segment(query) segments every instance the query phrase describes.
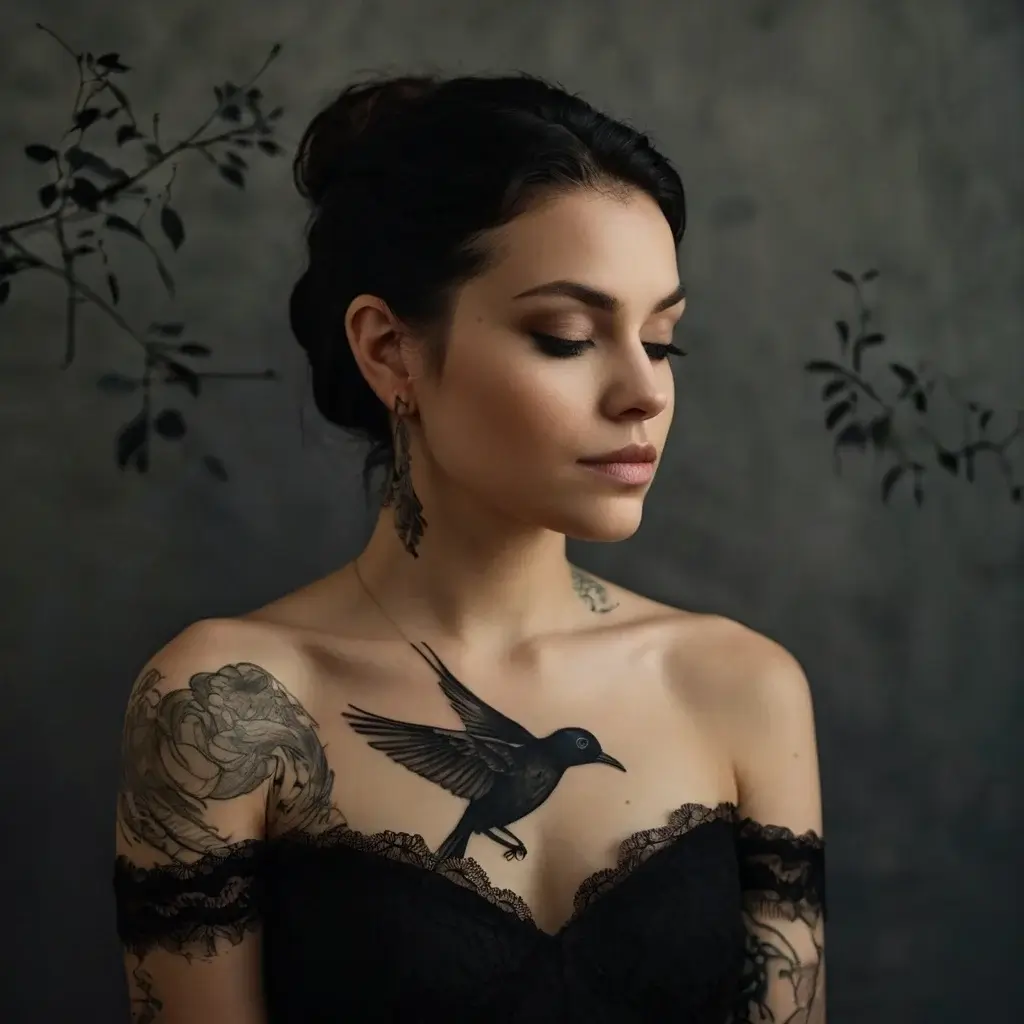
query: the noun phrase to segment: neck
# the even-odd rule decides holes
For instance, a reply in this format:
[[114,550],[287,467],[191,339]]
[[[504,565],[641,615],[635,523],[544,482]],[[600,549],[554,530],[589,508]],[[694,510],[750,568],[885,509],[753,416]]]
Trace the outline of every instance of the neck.
[[578,622],[584,608],[574,589],[571,568],[567,560],[565,537],[560,533],[513,524],[496,516],[465,515],[434,500],[423,510],[428,524],[415,558],[405,550],[395,530],[392,508],[383,508],[369,542],[358,557],[359,574],[372,595],[409,638],[446,638],[481,648],[506,649],[523,640]]

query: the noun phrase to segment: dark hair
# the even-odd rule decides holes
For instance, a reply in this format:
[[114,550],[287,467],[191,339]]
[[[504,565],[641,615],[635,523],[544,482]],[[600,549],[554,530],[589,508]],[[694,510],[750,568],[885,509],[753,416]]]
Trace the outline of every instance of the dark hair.
[[373,469],[388,464],[393,456],[389,411],[362,377],[345,334],[344,319],[352,299],[363,292],[380,297],[400,320],[429,340],[429,369],[441,372],[445,335],[456,289],[491,266],[496,254],[482,244],[481,234],[509,222],[539,200],[583,187],[614,191],[643,190],[659,204],[679,245],[685,226],[685,198],[679,174],[642,133],[595,110],[581,98],[526,73],[493,76],[372,78],[349,86],[311,121],[300,142],[293,169],[297,188],[314,208],[307,231],[308,267],[291,294],[290,317],[293,332],[309,356],[315,402],[325,419],[372,443],[362,474],[367,494]]

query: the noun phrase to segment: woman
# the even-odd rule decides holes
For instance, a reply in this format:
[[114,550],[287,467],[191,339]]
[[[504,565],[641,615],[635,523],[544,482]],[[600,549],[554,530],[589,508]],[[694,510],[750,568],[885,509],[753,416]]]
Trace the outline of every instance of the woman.
[[381,512],[369,543],[352,563],[245,616],[196,622],[143,667],[127,705],[117,837],[118,918],[136,1019],[164,1024],[415,1021],[823,1022],[823,847],[812,706],[802,670],[778,645],[731,621],[665,607],[568,564],[564,537],[613,542],[635,533],[673,413],[672,333],[685,308],[675,260],[685,221],[681,181],[646,137],[533,76],[374,80],[352,86],[313,120],[299,149],[296,181],[312,203],[308,269],[292,293],[292,325],[310,360],[315,399],[326,419],[371,441],[366,470],[388,468]]

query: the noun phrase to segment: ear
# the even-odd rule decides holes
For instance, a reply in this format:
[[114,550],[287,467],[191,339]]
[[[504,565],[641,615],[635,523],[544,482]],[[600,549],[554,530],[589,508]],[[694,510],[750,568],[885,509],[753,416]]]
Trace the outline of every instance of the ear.
[[411,412],[415,405],[413,388],[410,382],[420,375],[418,355],[412,347],[408,330],[391,311],[384,301],[374,295],[362,294],[353,299],[348,308],[345,319],[346,334],[358,367],[374,392],[389,409],[393,409],[396,394],[401,395],[409,405]]

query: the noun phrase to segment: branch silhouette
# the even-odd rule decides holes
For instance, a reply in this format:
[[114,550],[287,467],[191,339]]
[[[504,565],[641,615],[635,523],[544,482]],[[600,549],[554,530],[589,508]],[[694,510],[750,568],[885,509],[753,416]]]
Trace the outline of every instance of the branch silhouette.
[[[828,377],[820,396],[827,407],[825,427],[835,432],[833,446],[837,472],[841,471],[841,450],[870,448],[891,462],[880,483],[882,502],[887,503],[898,482],[909,477],[915,502],[923,505],[925,475],[935,466],[968,482],[975,482],[979,456],[992,457],[1007,487],[1010,500],[1020,505],[1024,496],[1008,451],[1024,433],[1024,409],[1012,414],[1014,422],[997,433],[996,424],[1012,418],[962,394],[956,380],[924,363],[915,368],[892,361],[887,366],[895,393],[888,397],[882,386],[866,378],[864,365],[867,354],[884,346],[888,336],[875,328],[876,315],[866,300],[865,287],[881,276],[874,268],[857,276],[839,268],[832,274],[850,289],[853,302],[853,317],[835,320],[841,361],[814,359],[804,365],[809,374]],[[944,443],[927,421],[934,406],[932,399],[940,386],[959,411],[960,437],[953,443]],[[926,451],[916,455],[911,439],[900,432],[894,421],[903,409],[911,410],[916,420],[914,431]]]
[[[230,185],[244,190],[251,151],[272,157],[284,151],[274,137],[283,108],[263,110],[263,93],[255,84],[282,50],[276,43],[258,70],[242,86],[228,82],[214,88],[215,104],[197,128],[172,145],[161,141],[159,113],[152,114],[150,130],[144,130],[125,91],[116,80],[131,71],[117,53],[78,53],[46,25],[36,24],[75,62],[78,80],[68,128],[54,146],[35,141],[24,148],[26,158],[51,172],[51,180],[38,189],[37,199],[44,212],[0,225],[0,307],[11,299],[13,280],[20,274],[37,272],[59,278],[64,284],[65,339],[63,369],[74,363],[78,341],[79,307],[90,304],[139,346],[142,365],[139,374],[105,373],[96,383],[101,390],[113,394],[139,393],[141,408],[117,433],[115,451],[117,465],[146,473],[150,466],[150,445],[154,434],[170,440],[181,439],[188,429],[182,411],[171,406],[156,410],[153,392],[155,384],[181,387],[198,398],[204,379],[277,380],[275,370],[200,372],[186,361],[210,357],[210,346],[183,339],[184,322],[151,322],[144,330],[134,325],[119,309],[123,287],[120,273],[113,265],[106,245],[112,237],[128,238],[143,248],[169,296],[176,295],[176,282],[152,237],[156,230],[174,253],[187,241],[185,223],[171,196],[179,160],[192,152],[207,160]],[[106,122],[114,132],[107,144],[131,159],[127,167],[104,157],[85,145]],[[44,231],[56,242],[57,257],[49,260],[28,239]],[[219,457],[205,454],[202,464],[219,480],[227,480],[227,469]],[[97,286],[82,278],[83,266],[103,283]],[[170,172],[161,187],[151,184],[158,171]]]

